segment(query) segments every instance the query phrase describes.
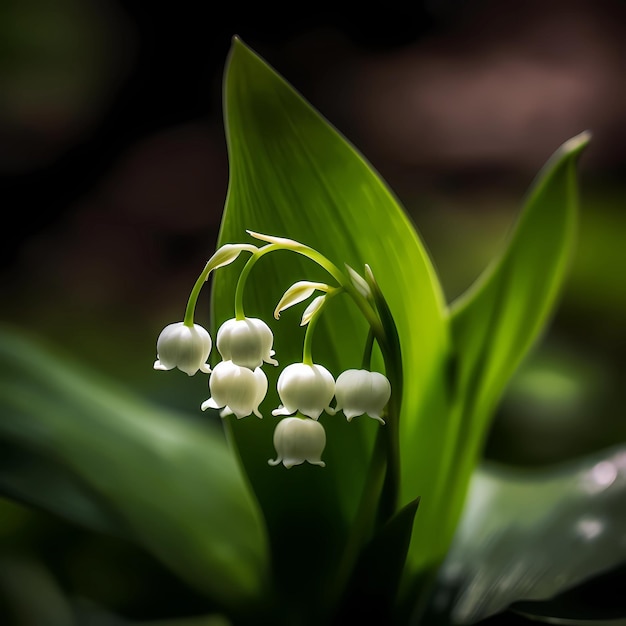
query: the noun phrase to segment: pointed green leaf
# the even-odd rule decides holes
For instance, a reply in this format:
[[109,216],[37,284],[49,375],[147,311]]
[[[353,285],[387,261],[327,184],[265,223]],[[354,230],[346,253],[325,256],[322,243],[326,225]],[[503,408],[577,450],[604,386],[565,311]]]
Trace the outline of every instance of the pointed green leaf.
[[463,516],[452,546],[440,573],[438,593],[432,601],[439,612],[449,609],[454,624],[469,624],[500,612],[518,601],[545,600],[626,562],[626,543],[623,538],[626,525],[626,448],[622,445],[574,461],[545,469],[517,470],[496,465],[485,465],[473,478]]
[[[246,229],[297,240],[318,250],[339,267],[370,265],[392,311],[402,342],[405,386],[401,424],[402,433],[404,505],[419,495],[415,481],[427,482],[423,468],[438,451],[445,427],[441,420],[433,423],[435,444],[422,437],[426,415],[441,414],[445,401],[442,370],[449,340],[442,293],[426,251],[395,197],[363,157],[318,113],[275,72],[239,40],[234,39],[225,75],[225,116],[230,164],[229,191],[218,244],[246,241]],[[270,392],[263,406],[264,420],[228,420],[245,468],[267,518],[272,537],[277,569],[291,597],[312,594],[311,585],[324,585],[320,571],[331,566],[342,545],[361,493],[367,461],[378,425],[371,420],[348,424],[339,416],[319,418],[327,431],[326,468],[301,466],[288,470],[268,467],[267,460],[273,456],[272,435],[276,421],[269,412],[279,404],[273,388],[278,372],[269,370]],[[344,296],[333,298],[317,326],[312,357],[337,376],[345,369],[360,365],[368,328],[354,305]],[[245,296],[246,315],[261,317],[270,323],[271,314],[285,289],[298,280],[329,282],[329,277],[311,262],[287,251],[266,255],[253,270]],[[276,356],[282,367],[300,360],[304,329],[299,328],[299,311],[287,311],[271,326],[275,336]],[[234,290],[240,264],[215,273],[213,288],[214,328],[233,316]],[[292,576],[294,553],[306,564],[310,582],[304,587]]]
[[336,623],[346,623],[350,622],[387,624],[392,623],[393,606],[405,561],[413,527],[420,500],[418,498],[403,508],[381,528],[370,543],[366,545],[359,558],[354,569],[354,573],[336,619]]
[[189,583],[232,607],[260,600],[267,582],[267,553],[263,525],[238,468],[218,428],[190,421],[189,417],[168,412],[139,399],[119,387],[92,374],[84,366],[73,364],[9,329],[0,329],[0,442],[5,452],[0,460],[0,489],[5,495],[35,505],[97,530],[114,533],[139,543]]
[[577,158],[590,139],[589,133],[582,133],[566,142],[558,149],[539,174],[530,191],[523,210],[504,250],[479,279],[452,307],[450,319],[454,353],[450,372],[455,392],[455,402],[448,419],[451,436],[445,449],[443,465],[447,471],[441,475],[437,493],[450,503],[449,514],[442,522],[441,535],[445,541],[452,534],[460,512],[468,482],[479,455],[493,410],[513,372],[545,326],[553,310],[574,248],[577,218]]
[[534,183],[519,219],[503,252],[464,295],[453,304],[451,321],[454,346],[458,403],[464,405],[464,432],[478,433],[477,439],[482,440],[482,424],[490,415],[505,386],[518,365],[545,326],[553,310],[571,259],[575,241],[578,203],[576,165],[578,157],[590,139],[589,133],[583,133],[564,143],[546,164]]

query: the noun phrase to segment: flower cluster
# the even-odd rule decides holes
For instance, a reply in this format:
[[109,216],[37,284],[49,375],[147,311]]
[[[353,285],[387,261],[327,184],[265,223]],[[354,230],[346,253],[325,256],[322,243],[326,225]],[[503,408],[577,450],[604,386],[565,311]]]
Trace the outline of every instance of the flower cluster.
[[[245,244],[224,246],[218,250],[204,268],[190,296],[184,321],[165,326],[158,339],[155,369],[166,370],[177,368],[191,376],[199,371],[209,374],[210,398],[201,404],[202,409],[218,409],[222,418],[233,415],[239,420],[253,414],[262,419],[259,408],[268,391],[268,380],[262,368],[264,364],[278,365],[273,348],[274,337],[270,327],[261,319],[246,317],[243,311],[242,294],[246,279],[253,265],[263,254],[278,249],[290,249],[303,253],[327,268],[331,264],[318,253],[293,241],[250,233],[270,243],[260,248]],[[370,295],[368,283],[351,269],[345,278],[332,266],[334,278],[339,277],[339,286],[303,281],[294,284],[287,290],[273,313],[277,320],[283,310],[305,300],[318,291],[324,294],[315,298],[303,313],[301,325],[307,325],[302,362],[290,364],[279,374],[277,390],[281,405],[271,412],[275,416],[287,416],[278,423],[273,438],[278,458],[269,461],[270,466],[282,463],[287,469],[305,462],[324,467],[321,457],[326,443],[325,429],[318,420],[324,411],[331,416],[342,410],[349,423],[356,416],[367,415],[384,425],[383,412],[391,396],[391,384],[384,374],[364,369],[350,369],[340,374],[337,379],[323,366],[313,362],[311,354],[311,337],[316,321],[329,298],[343,291],[365,301]],[[193,322],[193,314],[199,291],[211,271],[234,261],[242,251],[252,252],[252,256],[241,273],[236,292],[235,317],[223,323],[217,332],[215,345],[222,359],[211,371],[208,362],[213,343],[208,330]],[[330,407],[334,397],[336,406]]]

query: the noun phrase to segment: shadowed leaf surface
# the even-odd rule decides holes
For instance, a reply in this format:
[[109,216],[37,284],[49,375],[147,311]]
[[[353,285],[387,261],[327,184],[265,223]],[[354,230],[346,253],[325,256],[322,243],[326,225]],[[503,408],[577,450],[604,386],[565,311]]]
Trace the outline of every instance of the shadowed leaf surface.
[[191,585],[236,609],[260,599],[267,582],[267,555],[262,523],[236,464],[219,429],[164,410],[133,396],[127,391],[9,329],[0,329],[0,443],[5,451],[0,461],[0,488],[5,495],[42,508],[87,527],[129,538],[143,546]]
[[[441,571],[432,605],[435,613],[444,614],[450,611],[454,624],[469,624],[500,612],[518,601],[547,600],[562,592],[626,562],[626,449],[623,445],[562,465],[542,470],[514,470],[506,467],[485,465],[474,476],[461,522],[453,544]],[[541,614],[541,605],[516,605],[524,613],[524,606]],[[600,608],[595,619],[615,618]],[[566,615],[566,609],[561,605],[561,614]]]

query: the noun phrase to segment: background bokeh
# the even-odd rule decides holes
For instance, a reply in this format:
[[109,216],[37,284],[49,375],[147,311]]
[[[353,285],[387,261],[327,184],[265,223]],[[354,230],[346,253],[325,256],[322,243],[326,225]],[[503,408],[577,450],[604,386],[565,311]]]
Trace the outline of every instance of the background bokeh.
[[[590,128],[594,138],[581,160],[581,222],[578,248],[559,309],[546,336],[515,377],[497,415],[486,449],[488,457],[520,465],[549,464],[626,439],[622,391],[625,385],[626,309],[626,4],[616,1],[484,1],[423,0],[409,4],[389,2],[373,11],[321,4],[290,14],[259,3],[249,6],[184,1],[167,4],[122,0],[6,0],[0,4],[0,167],[2,208],[2,322],[23,329],[157,401],[189,412],[207,397],[206,381],[176,372],[166,377],[152,370],[156,337],[165,324],[181,318],[189,291],[214,246],[227,187],[228,167],[221,108],[221,78],[232,35],[238,35],[279,71],[366,155],[404,204],[430,250],[449,301],[466,289],[501,247],[535,175],[552,152],[569,137]],[[30,626],[29,601],[50,602],[50,617],[79,611],[81,623],[120,623],[94,606],[137,621],[197,614],[208,607],[146,555],[119,541],[82,532],[51,516],[0,500],[0,623]],[[200,303],[200,316],[209,314],[206,297]]]

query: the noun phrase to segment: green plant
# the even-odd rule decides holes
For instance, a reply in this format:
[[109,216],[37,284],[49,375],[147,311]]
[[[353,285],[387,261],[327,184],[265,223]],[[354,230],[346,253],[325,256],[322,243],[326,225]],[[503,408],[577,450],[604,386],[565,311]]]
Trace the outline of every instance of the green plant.
[[[280,366],[254,378],[257,366],[275,361],[263,321],[247,336],[258,348],[244,348],[243,387],[231,386],[234,375],[213,365],[211,398],[202,408],[221,411],[226,433],[153,406],[67,365],[7,331],[1,345],[0,438],[22,454],[0,465],[0,489],[5,495],[51,510],[89,528],[129,538],[153,554],[217,606],[234,623],[300,624],[339,623],[347,616],[369,615],[384,623],[468,623],[495,614],[519,599],[544,599],[620,562],[623,556],[605,520],[623,520],[624,451],[619,447],[537,478],[478,467],[493,413],[509,379],[550,318],[574,247],[577,216],[576,160],[590,138],[586,132],[562,144],[535,180],[506,247],[471,289],[457,301],[447,304],[426,249],[396,198],[362,156],[256,54],[235,38],[227,66],[224,85],[226,126],[231,170],[228,195],[217,250],[194,286],[184,319],[161,337],[157,367],[206,371],[211,339],[194,325],[194,304],[212,272],[212,332],[232,318],[244,324],[287,310],[271,329]],[[311,409],[283,400],[286,415],[299,409],[309,417],[292,423],[323,424],[326,444],[321,469],[317,434],[304,436],[304,447],[273,458],[272,440],[277,421],[268,411],[281,404],[275,390],[283,364],[321,364],[335,376],[358,367],[384,374],[392,390],[384,413],[347,420],[340,414],[319,416],[328,400]],[[517,546],[539,560],[544,550],[559,567],[509,569]],[[292,307],[320,292],[305,313],[304,330]],[[292,468],[272,467],[290,455],[314,462]],[[561,545],[554,538],[573,523],[581,533]],[[597,526],[582,524],[593,504]],[[224,338],[221,351],[229,363],[233,347]],[[480,579],[491,583],[471,588]]]

